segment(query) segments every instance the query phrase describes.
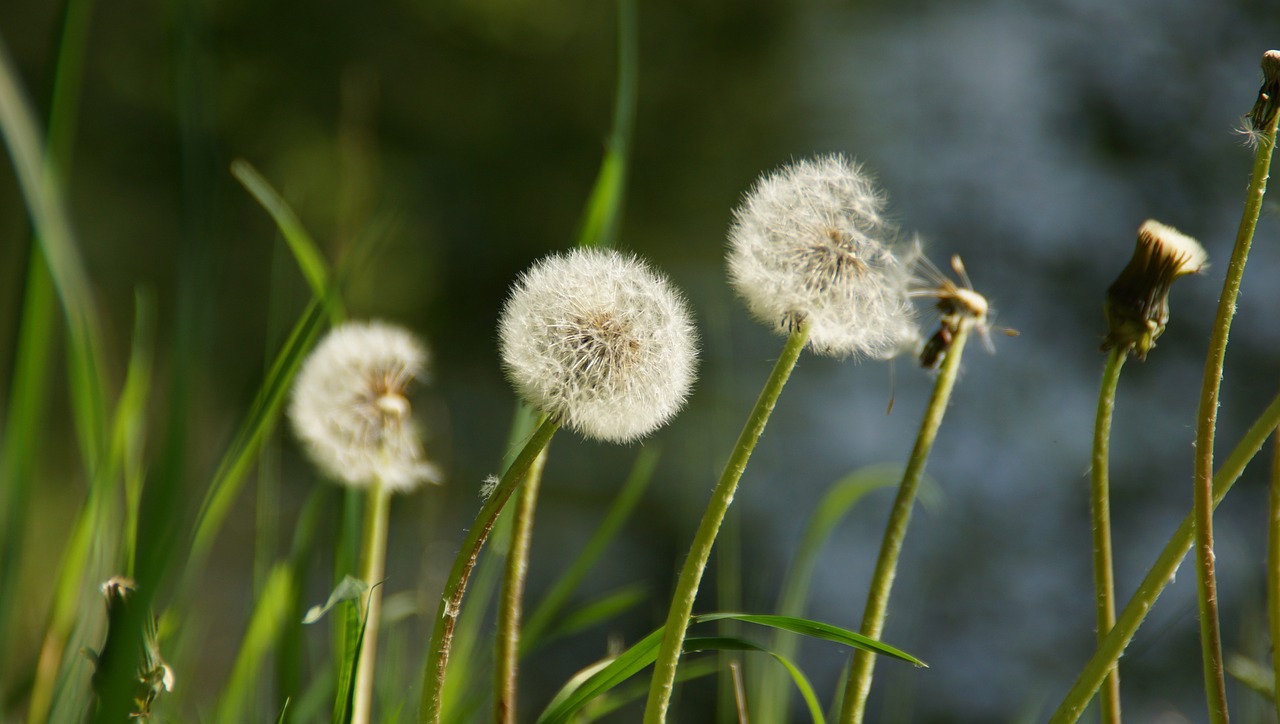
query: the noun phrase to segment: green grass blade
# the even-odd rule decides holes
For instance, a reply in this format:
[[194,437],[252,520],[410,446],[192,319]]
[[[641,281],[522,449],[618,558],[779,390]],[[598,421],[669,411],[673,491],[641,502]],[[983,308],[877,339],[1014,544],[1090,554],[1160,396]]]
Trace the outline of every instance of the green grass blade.
[[125,526],[123,534],[123,551],[126,575],[133,577],[134,571],[141,498],[144,478],[143,455],[146,427],[146,409],[151,380],[155,319],[155,301],[149,294],[138,292],[136,296],[134,332],[129,364],[124,385],[116,411],[113,433],[113,457],[121,461],[124,474],[125,504]]
[[242,640],[230,678],[220,696],[215,721],[233,724],[254,720],[257,714],[253,709],[254,698],[258,690],[263,660],[279,637],[280,632],[288,623],[286,619],[292,605],[294,583],[291,568],[282,562],[274,567],[256,604],[243,640]]
[[1272,668],[1242,654],[1233,654],[1226,660],[1226,670],[1229,675],[1248,688],[1269,701],[1275,702],[1276,693]]
[[753,651],[769,654],[791,677],[806,703],[812,720],[817,724],[825,724],[826,720],[814,689],[808,679],[790,659],[752,641],[736,637],[697,637],[686,640],[685,653],[710,650],[723,652],[728,651]]
[[[236,159],[231,166],[232,174],[274,219],[313,293],[317,298],[328,299],[335,294],[328,266],[318,246],[290,207],[279,194],[251,164],[242,159]],[[335,323],[341,320],[344,314],[340,300],[335,298],[331,300],[330,312]]]
[[590,570],[617,536],[623,525],[629,518],[652,479],[659,457],[658,449],[646,447],[640,451],[624,484],[601,523],[576,558],[555,582],[524,624],[521,636],[521,655],[526,654],[542,644],[548,628]]
[[[647,695],[648,681],[639,681],[616,687],[593,700],[580,710],[574,720],[576,724],[586,724],[598,720],[622,707]],[[681,683],[707,677],[717,674],[722,667],[716,659],[704,657],[683,662],[677,673],[677,682]]]
[[638,80],[638,35],[635,0],[618,0],[618,61],[614,106],[613,125],[597,177],[585,208],[577,237],[577,246],[611,246],[615,243],[622,210],[634,123]]
[[[786,574],[777,605],[777,613],[786,616],[801,616],[805,613],[812,580],[822,548],[841,520],[871,491],[896,486],[901,479],[902,466],[897,463],[864,467],[843,477],[833,484],[812,514],[803,534],[801,543]],[[789,708],[790,689],[783,678],[783,672],[771,668],[762,672],[756,681],[753,713],[763,721],[783,721]],[[785,657],[794,658],[798,647],[798,635],[780,630],[774,637],[774,650]]]
[[913,656],[893,647],[849,630],[821,622],[797,617],[776,615],[731,613],[714,613],[693,616],[693,623],[701,623],[728,619],[746,622],[801,634],[810,637],[829,641],[906,661],[918,667],[927,668],[927,664]]
[[545,633],[541,641],[544,644],[580,631],[613,618],[641,603],[648,596],[645,587],[638,584],[613,592],[587,603],[563,617],[556,626]]

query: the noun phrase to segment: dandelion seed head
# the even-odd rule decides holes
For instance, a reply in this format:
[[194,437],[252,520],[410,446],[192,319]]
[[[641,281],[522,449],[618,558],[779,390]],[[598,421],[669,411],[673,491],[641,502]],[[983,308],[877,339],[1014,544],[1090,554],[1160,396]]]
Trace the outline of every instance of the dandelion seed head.
[[521,276],[503,310],[499,328],[501,354],[509,380],[527,402],[585,436],[613,442],[627,442],[644,436],[670,419],[682,407],[695,378],[697,338],[685,301],[665,279],[636,258],[612,251],[581,249],[544,258]]
[[423,378],[427,359],[426,348],[407,331],[386,323],[346,323],[331,331],[304,362],[294,386],[289,413],[295,431],[316,464],[331,478],[353,487],[365,487],[377,480],[393,491],[410,491],[424,481],[438,481],[439,471],[425,460],[408,397],[410,384]]
[[887,358],[908,347],[918,334],[907,294],[913,250],[898,243],[896,228],[883,217],[885,199],[858,165],[837,154],[797,162],[760,178],[735,211],[729,238],[728,265],[731,282],[755,318],[786,335],[800,319],[809,321],[810,345],[815,352],[840,357],[852,355]]
[[1116,347],[1123,348],[1143,360],[1164,330],[1169,318],[1168,294],[1173,281],[1180,277],[1201,272],[1207,267],[1207,253],[1199,242],[1171,227],[1149,219],[1138,228],[1136,248],[1129,262],[1107,291],[1104,309],[1110,330],[1102,346],[1103,351]]

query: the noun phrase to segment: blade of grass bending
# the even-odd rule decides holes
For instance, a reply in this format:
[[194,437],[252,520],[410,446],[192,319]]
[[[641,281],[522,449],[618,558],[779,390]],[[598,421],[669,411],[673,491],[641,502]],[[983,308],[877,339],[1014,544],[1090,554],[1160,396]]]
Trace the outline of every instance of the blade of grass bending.
[[260,671],[264,659],[278,640],[282,630],[289,625],[288,616],[293,606],[295,583],[291,567],[286,563],[279,563],[272,569],[261,595],[256,603],[243,639],[240,644],[230,678],[218,698],[215,721],[230,724],[255,720],[259,713],[253,707],[258,682],[263,678]]
[[841,644],[873,654],[885,655],[905,661],[921,668],[927,668],[927,664],[919,659],[896,648],[847,629],[818,621],[798,617],[766,614],[715,613],[692,616],[693,622],[698,623],[730,619],[801,634],[809,637]]
[[638,80],[638,36],[635,0],[619,0],[617,80],[615,90],[613,123],[603,159],[587,204],[577,237],[577,245],[581,247],[599,246],[610,247],[615,243],[623,203],[634,123]]
[[622,526],[629,518],[652,479],[660,454],[656,448],[646,447],[641,449],[625,482],[599,526],[578,555],[555,582],[526,622],[522,630],[521,655],[525,655],[544,643],[551,624],[563,609],[570,597],[616,537]]
[[[777,604],[777,613],[786,616],[802,616],[805,610],[820,550],[836,527],[865,495],[875,490],[894,486],[901,480],[902,466],[898,464],[886,464],[861,469],[850,473],[833,484],[811,516],[798,549],[786,574]],[[790,690],[778,669],[769,669],[757,678],[755,690],[759,692],[752,710],[761,721],[784,721],[790,706]],[[773,650],[783,656],[793,659],[798,648],[798,639],[795,633],[780,631],[774,637]]]
[[328,267],[318,246],[290,207],[279,194],[250,163],[242,159],[237,159],[231,163],[231,173],[272,217],[296,260],[314,295],[330,302],[331,321],[336,324],[345,317],[341,300],[337,298]]
[[[914,504],[916,491],[945,413],[958,373],[965,345],[976,321],[972,316],[962,316],[938,375],[888,520],[869,590],[860,631],[872,638],[880,638],[888,612],[888,605],[899,557]],[[864,720],[866,703],[872,682],[876,658],[863,651],[855,651],[842,701],[840,720],[843,724],[859,724]]]
[[1275,95],[1280,89],[1280,50],[1264,54],[1262,65],[1266,78],[1262,94],[1274,111],[1256,130],[1258,144],[1242,216],[1220,296],[1206,359],[1197,415],[1194,494],[1196,573],[1203,671],[1209,720],[1213,724],[1225,724],[1228,720],[1228,705],[1223,668],[1213,544],[1213,460],[1219,399],[1229,332],[1234,316],[1242,278],[1265,194],[1276,138],[1278,114],[1274,112]]
[[[1078,720],[1097,691],[1106,675],[1118,660],[1163,590],[1170,583],[1193,543],[1194,511],[1186,516],[1119,615],[1111,632],[1102,640],[1051,718],[1049,724],[1068,724]],[[1257,419],[1220,467],[1213,479],[1213,506],[1217,506],[1280,422],[1280,395],[1278,395]]]
[[[589,702],[578,713],[575,719],[575,724],[587,724],[602,718],[628,704],[647,695],[648,682],[632,682],[622,686],[618,686]],[[677,682],[682,683],[714,675],[720,671],[720,663],[714,658],[692,660],[684,663],[680,668],[677,675]]]
[[[10,613],[19,572],[18,553],[26,523],[29,495],[37,464],[48,406],[49,361],[57,334],[54,327],[57,300],[39,239],[32,238],[19,327],[4,435],[0,447],[0,542],[0,651],[8,651]],[[69,0],[64,6],[64,17],[55,66],[48,121],[46,160],[61,178],[69,177],[77,119],[92,0]],[[0,682],[5,680],[6,662],[0,656]]]
[[113,440],[113,457],[122,460],[125,495],[125,526],[123,534],[123,557],[127,576],[134,576],[139,514],[144,477],[142,456],[146,429],[146,407],[150,389],[155,321],[155,301],[150,294],[139,291],[135,295],[135,319],[133,340],[129,365],[115,416]]

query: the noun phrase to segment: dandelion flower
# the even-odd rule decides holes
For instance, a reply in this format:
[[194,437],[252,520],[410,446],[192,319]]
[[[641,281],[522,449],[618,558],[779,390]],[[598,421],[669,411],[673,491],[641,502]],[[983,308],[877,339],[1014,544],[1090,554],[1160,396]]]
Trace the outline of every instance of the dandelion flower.
[[1144,359],[1164,330],[1169,318],[1168,294],[1173,281],[1182,276],[1201,272],[1207,265],[1207,253],[1199,242],[1171,227],[1148,219],[1139,227],[1136,247],[1131,260],[1108,290],[1104,307],[1109,326],[1109,332],[1102,346],[1103,351],[1119,346],[1126,347],[1140,360]]
[[499,327],[501,354],[509,380],[527,402],[585,436],[613,442],[626,442],[645,436],[675,415],[684,403],[695,377],[697,342],[691,316],[681,295],[662,277],[638,259],[611,251],[582,249],[541,259],[519,279],[503,310]]
[[757,319],[786,335],[801,319],[809,322],[811,348],[817,353],[841,357],[851,355],[887,358],[907,347],[918,335],[907,295],[913,250],[898,243],[896,228],[883,218],[884,198],[858,165],[837,154],[797,162],[761,178],[736,210],[729,236],[728,268],[732,284]]
[[410,491],[426,480],[438,480],[436,468],[426,461],[412,419],[407,389],[412,381],[422,377],[427,359],[426,348],[407,331],[384,323],[346,323],[329,332],[304,363],[295,383],[289,413],[295,430],[313,459],[327,475],[351,487],[365,488],[377,481],[391,491]]

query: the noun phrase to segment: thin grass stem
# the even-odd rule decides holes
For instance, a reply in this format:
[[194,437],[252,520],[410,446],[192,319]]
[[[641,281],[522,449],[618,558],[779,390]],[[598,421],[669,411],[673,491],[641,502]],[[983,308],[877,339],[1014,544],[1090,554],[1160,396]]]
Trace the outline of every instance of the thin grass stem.
[[1273,703],[1276,708],[1277,717],[1280,718],[1280,652],[1275,643],[1280,640],[1280,426],[1278,426],[1273,437],[1273,454],[1269,492],[1269,518],[1267,556],[1267,596],[1268,616],[1272,649],[1272,663],[1274,687]]
[[[1094,431],[1090,487],[1090,507],[1092,522],[1093,556],[1097,628],[1097,636],[1100,642],[1115,625],[1115,591],[1110,518],[1109,465],[1110,434],[1117,386],[1122,368],[1128,357],[1128,346],[1117,345],[1108,352],[1101,383]],[[1102,690],[1101,719],[1104,724],[1118,724],[1121,720],[1120,682],[1118,667],[1114,667],[1108,675]]]
[[502,591],[499,601],[495,665],[494,723],[513,724],[516,720],[516,708],[518,689],[518,669],[522,610],[534,518],[543,470],[546,462],[547,451],[545,447],[530,467],[520,492],[514,514],[509,548],[506,557]]
[[1229,718],[1225,686],[1214,562],[1212,486],[1215,429],[1227,343],[1241,282],[1265,193],[1275,142],[1277,116],[1273,114],[1258,135],[1258,145],[1242,218],[1220,298],[1207,355],[1197,417],[1194,499],[1196,568],[1202,651],[1206,695],[1210,724],[1224,724]]
[[732,451],[695,535],[693,543],[681,571],[669,611],[650,686],[644,717],[645,724],[659,724],[665,720],[674,687],[680,655],[697,591],[718,531],[732,501],[739,481],[776,403],[808,339],[810,325],[805,320],[791,333]]
[[[964,346],[976,320],[968,316],[960,316],[958,325],[935,382],[933,393],[926,409],[919,433],[906,467],[889,518],[869,590],[860,633],[872,639],[880,639],[888,609],[888,603],[897,565],[916,495],[929,454],[944,416],[959,369]],[[858,649],[854,656],[845,688],[839,721],[848,724],[863,721],[875,665],[875,655]]]
[[497,486],[489,495],[468,532],[446,582],[428,650],[426,665],[424,669],[419,722],[436,724],[440,722],[442,699],[451,644],[467,583],[485,541],[503,507],[559,427],[559,421],[548,417],[541,422],[520,453],[504,473]]
[[[1077,721],[1109,672],[1115,665],[1159,596],[1174,577],[1193,542],[1195,514],[1193,510],[1186,517],[1151,567],[1136,591],[1119,615],[1110,633],[1100,641],[1096,650],[1051,718],[1049,724],[1068,724]],[[1213,480],[1213,506],[1217,506],[1280,422],[1280,394],[1263,412],[1220,467]]]
[[355,690],[353,696],[352,724],[368,724],[371,720],[372,707],[374,696],[374,677],[382,598],[380,585],[384,577],[391,494],[378,480],[367,491],[360,557],[359,577],[370,586],[367,599],[364,630],[355,680]]

